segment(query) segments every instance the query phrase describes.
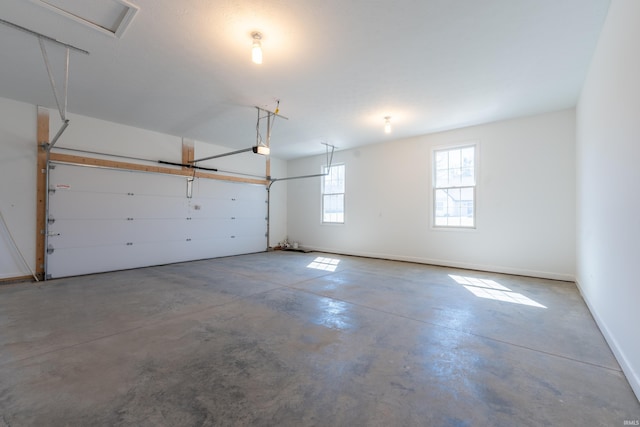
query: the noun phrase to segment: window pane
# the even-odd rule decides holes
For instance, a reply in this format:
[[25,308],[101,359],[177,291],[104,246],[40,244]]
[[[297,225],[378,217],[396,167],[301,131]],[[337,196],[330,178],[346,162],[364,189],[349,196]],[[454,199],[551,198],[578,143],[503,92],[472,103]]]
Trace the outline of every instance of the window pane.
[[444,169],[448,169],[448,152],[446,151],[436,151],[436,169],[440,170]]
[[462,163],[463,167],[469,167],[473,168],[475,165],[474,166],[475,160],[475,147],[469,147],[462,149]]
[[462,168],[461,185],[474,185],[475,183],[475,179],[474,172],[473,168],[469,167]]
[[451,169],[459,169],[461,166],[461,150],[457,149],[453,150],[449,150],[449,163],[448,167]]
[[344,193],[344,165],[332,166],[328,174],[323,177],[323,193]]
[[461,184],[460,175],[460,169],[449,169],[449,176],[448,185],[451,186],[458,186]]
[[466,226],[474,226],[474,188],[469,187],[461,189],[460,215],[461,221],[461,225]]
[[322,222],[329,222],[344,223],[344,203],[345,181],[345,165],[334,165],[329,170],[325,167],[323,172],[327,173],[322,180]]
[[323,222],[344,222],[344,194],[338,194],[336,195],[323,195]]
[[439,226],[462,227],[475,227],[475,187],[476,183],[475,164],[475,146],[471,146],[434,151],[434,172],[433,176],[434,182],[434,225]]
[[449,185],[448,175],[448,171],[446,170],[437,170],[436,173],[436,182],[435,186],[438,187],[445,187]]

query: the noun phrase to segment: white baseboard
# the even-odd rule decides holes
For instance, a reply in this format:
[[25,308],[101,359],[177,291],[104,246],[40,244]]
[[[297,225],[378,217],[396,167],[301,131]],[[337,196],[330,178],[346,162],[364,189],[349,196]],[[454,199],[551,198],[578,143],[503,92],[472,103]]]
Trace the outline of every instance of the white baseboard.
[[640,375],[635,370],[629,360],[625,355],[614,336],[611,333],[604,322],[602,321],[597,312],[586,296],[581,287],[577,277],[575,281],[579,290],[583,300],[584,300],[595,321],[617,360],[637,398],[640,402]]
[[559,273],[509,267],[467,263],[463,262],[433,259],[418,257],[360,251],[339,250],[330,248],[324,248],[304,245],[306,249],[323,252],[347,255],[401,261],[440,266],[464,269],[491,272],[500,273],[564,281],[574,282],[575,278],[573,274]]

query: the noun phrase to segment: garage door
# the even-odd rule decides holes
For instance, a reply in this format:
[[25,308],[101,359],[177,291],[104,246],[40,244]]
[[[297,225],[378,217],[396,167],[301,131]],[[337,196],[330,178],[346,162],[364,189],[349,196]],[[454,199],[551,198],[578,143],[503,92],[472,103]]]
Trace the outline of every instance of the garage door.
[[266,235],[266,222],[267,210],[265,186],[209,179],[197,178],[189,186],[187,177],[54,163],[49,175],[49,223],[46,265],[47,277],[54,278],[193,260],[264,251],[267,246]]

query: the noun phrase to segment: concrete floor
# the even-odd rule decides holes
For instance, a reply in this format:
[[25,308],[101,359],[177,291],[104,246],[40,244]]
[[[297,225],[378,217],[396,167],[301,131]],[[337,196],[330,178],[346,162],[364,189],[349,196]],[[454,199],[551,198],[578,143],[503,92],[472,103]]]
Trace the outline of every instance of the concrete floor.
[[[189,426],[196,425],[347,426],[618,426],[640,419],[640,405],[572,283],[315,253],[272,252],[50,281],[43,284],[19,284],[0,286],[0,426],[86,425]],[[312,264],[318,256],[339,260],[338,265],[320,261]]]

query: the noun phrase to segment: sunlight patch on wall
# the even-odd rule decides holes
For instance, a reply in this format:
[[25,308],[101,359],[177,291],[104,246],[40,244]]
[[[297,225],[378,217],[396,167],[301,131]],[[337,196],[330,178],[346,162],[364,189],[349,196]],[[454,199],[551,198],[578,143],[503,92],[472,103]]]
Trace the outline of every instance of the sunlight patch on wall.
[[448,275],[459,284],[463,285],[467,290],[473,293],[477,297],[502,301],[541,308],[547,308],[547,307],[519,293],[515,292],[493,280],[470,277],[466,277],[455,275]]

